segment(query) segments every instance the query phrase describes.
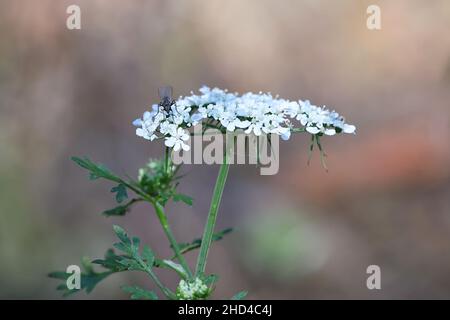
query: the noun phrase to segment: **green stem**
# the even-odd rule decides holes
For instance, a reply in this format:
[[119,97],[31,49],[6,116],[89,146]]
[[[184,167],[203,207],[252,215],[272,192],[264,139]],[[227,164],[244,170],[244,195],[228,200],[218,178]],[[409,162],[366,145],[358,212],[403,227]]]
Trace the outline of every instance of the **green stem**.
[[167,147],[165,149],[165,167],[164,167],[166,174],[169,173],[170,157],[170,149],[171,148]]
[[227,157],[228,149],[225,155],[223,163],[220,168],[218,176],[216,182],[210,208],[201,243],[201,245],[196,268],[196,277],[203,275],[205,271],[207,257],[209,249],[211,244],[218,211],[223,192],[229,169],[229,165]]
[[140,257],[136,257],[137,261],[141,264],[145,271],[155,283],[167,298],[174,300],[178,299],[177,298],[175,294],[162,284],[158,277],[156,275],[153,271]]
[[153,204],[158,218],[164,231],[177,258],[182,267],[183,267],[190,278],[192,278],[192,273],[184,257],[181,252],[179,245],[174,236],[172,232],[168,223],[168,220],[163,207],[160,203],[155,201]]

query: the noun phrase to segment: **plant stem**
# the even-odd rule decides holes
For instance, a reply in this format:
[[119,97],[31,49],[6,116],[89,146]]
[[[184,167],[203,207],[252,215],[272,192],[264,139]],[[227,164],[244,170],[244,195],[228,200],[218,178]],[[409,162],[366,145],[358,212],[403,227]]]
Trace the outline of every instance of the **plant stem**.
[[192,273],[185,259],[180,250],[179,245],[174,236],[172,232],[168,223],[168,220],[163,207],[160,203],[155,201],[153,204],[158,218],[164,231],[177,258],[182,267],[183,267],[190,278],[192,278]]
[[216,182],[210,208],[201,243],[201,245],[196,268],[196,277],[203,275],[205,270],[207,257],[209,249],[211,244],[218,211],[223,192],[229,169],[229,165],[227,157],[228,149],[224,157],[223,163],[220,168],[218,176]]
[[145,271],[160,289],[166,297],[170,299],[175,300],[177,299],[175,294],[162,284],[158,277],[156,275],[151,268],[149,268],[145,262],[139,257],[136,257],[137,260],[144,269]]
[[170,157],[170,149],[171,148],[167,147],[165,149],[165,165],[164,163],[165,167],[164,168],[167,175],[169,173]]

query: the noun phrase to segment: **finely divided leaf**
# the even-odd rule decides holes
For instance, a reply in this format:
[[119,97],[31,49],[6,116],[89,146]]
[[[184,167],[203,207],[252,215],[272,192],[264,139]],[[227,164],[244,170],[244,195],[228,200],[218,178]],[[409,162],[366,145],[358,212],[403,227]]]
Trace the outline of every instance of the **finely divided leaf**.
[[89,293],[95,288],[97,284],[113,273],[115,271],[95,272],[91,267],[87,268],[83,267],[84,269],[81,274],[80,289],[69,289],[66,283],[67,279],[73,274],[71,273],[67,273],[63,271],[52,272],[48,274],[49,277],[61,280],[64,282],[57,286],[57,290],[62,291],[64,298],[79,291],[84,290]]
[[161,266],[164,267],[170,268],[171,269],[178,273],[180,276],[181,277],[186,280],[188,277],[188,275],[184,269],[181,265],[176,263],[171,260],[162,260],[161,262]]
[[186,195],[182,194],[176,194],[172,196],[174,197],[173,198],[174,202],[178,202],[181,201],[190,206],[194,205],[193,204],[193,198],[190,197]]
[[93,162],[88,158],[87,157],[83,158],[74,157],[70,158],[81,167],[89,171],[90,173],[90,179],[95,179],[102,178],[106,179],[120,183],[121,179],[115,175],[107,168],[102,164],[97,164]]
[[151,267],[153,266],[155,259],[154,253],[151,250],[146,244],[143,248],[142,255],[142,257],[145,261],[148,266]]
[[121,183],[111,189],[112,194],[113,193],[116,193],[116,200],[118,203],[122,203],[124,200],[128,198],[127,190],[125,185]]
[[119,262],[126,256],[120,256],[115,254],[113,249],[109,249],[106,253],[104,259],[97,259],[91,262],[94,264],[100,265],[106,269],[108,269],[114,272],[118,272],[126,270],[127,268],[123,266],[124,265]]
[[126,292],[131,294],[131,299],[138,300],[138,299],[153,300],[158,300],[157,296],[153,291],[149,291],[141,288],[137,286],[123,286],[122,289]]
[[115,225],[114,224],[113,229],[114,231],[117,236],[120,240],[120,241],[126,245],[130,246],[131,245],[131,241],[128,236],[125,230],[119,226]]
[[113,216],[124,216],[130,209],[133,204],[137,202],[142,201],[142,199],[138,198],[133,198],[135,199],[131,199],[130,201],[123,205],[120,205],[112,209],[107,210],[103,212],[104,215],[108,217]]
[[[201,240],[202,239],[198,238],[189,243],[183,243],[179,244],[181,252],[183,254],[201,247]],[[233,231],[233,229],[231,228],[227,228],[225,229],[220,231],[213,234],[212,239],[212,241],[218,241],[222,239],[225,235]]]
[[124,216],[128,211],[129,210],[129,206],[127,205],[121,205],[112,209],[106,210],[102,213],[104,215],[108,217],[113,216]]

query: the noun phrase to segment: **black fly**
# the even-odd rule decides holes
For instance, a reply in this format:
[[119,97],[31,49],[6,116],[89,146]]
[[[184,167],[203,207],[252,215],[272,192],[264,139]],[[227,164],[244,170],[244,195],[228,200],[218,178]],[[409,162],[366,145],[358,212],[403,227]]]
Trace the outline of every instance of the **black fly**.
[[158,90],[160,101],[159,106],[163,108],[164,111],[168,114],[170,113],[172,105],[176,102],[172,99],[173,89],[171,86],[163,86],[165,87],[160,87]]

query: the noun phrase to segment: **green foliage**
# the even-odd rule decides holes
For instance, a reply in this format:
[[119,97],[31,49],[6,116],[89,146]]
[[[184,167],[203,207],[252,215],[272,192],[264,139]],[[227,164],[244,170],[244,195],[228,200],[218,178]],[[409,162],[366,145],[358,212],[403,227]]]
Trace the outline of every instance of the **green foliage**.
[[[196,249],[200,248],[202,239],[201,238],[197,238],[192,241],[193,242],[179,244],[180,248],[180,249],[183,254]],[[215,233],[214,233],[212,237],[212,241],[218,241],[222,239],[227,234],[232,232],[234,230],[231,228],[227,228]]]
[[[194,278],[183,254],[200,247],[202,243],[200,237],[188,243],[178,244],[170,229],[164,207],[171,198],[175,202],[182,202],[192,207],[193,199],[186,195],[177,192],[178,180],[182,177],[177,175],[180,166],[172,165],[169,157],[171,152],[167,149],[165,161],[155,160],[150,160],[146,166],[139,170],[138,179],[134,180],[130,178],[124,179],[116,175],[102,164],[94,162],[87,158],[72,157],[72,160],[78,165],[88,171],[91,180],[104,179],[114,182],[111,192],[115,195],[115,199],[119,205],[102,213],[106,216],[125,216],[136,202],[145,201],[153,205],[157,216],[168,238],[175,255],[172,259],[157,259],[153,251],[146,245],[141,246],[141,240],[137,237],[130,237],[124,229],[118,226],[112,226],[119,241],[113,244],[114,249],[108,249],[103,258],[91,261],[83,259],[80,285],[80,289],[68,290],[67,281],[72,274],[62,271],[50,272],[49,277],[64,281],[57,286],[57,290],[62,291],[64,297],[82,291],[89,293],[103,280],[112,274],[127,271],[138,271],[145,272],[154,282],[167,299],[178,299],[179,290],[182,286],[173,292],[162,284],[154,272],[153,268],[165,268],[174,271],[181,279],[180,284],[185,284],[183,294],[187,296],[191,287],[198,291],[194,297],[203,299],[208,297],[213,290],[214,286],[218,279],[216,275],[205,276],[203,273]],[[137,286],[123,286],[122,289],[129,294],[131,299],[144,299],[155,300],[159,297],[153,292]],[[212,241],[220,240],[233,229],[228,228],[219,232],[212,234]],[[136,196],[130,199],[128,192],[131,190]],[[102,269],[96,271],[94,267]]]
[[111,266],[118,269],[133,270],[148,272],[150,270],[154,267],[163,267],[161,260],[156,260],[154,253],[147,245],[143,245],[142,253],[139,252],[140,240],[138,237],[134,237],[130,238],[127,234],[124,229],[114,224],[113,229],[119,239],[121,241],[112,245],[125,254],[118,256],[114,254],[103,260],[97,260],[96,263],[108,266]]
[[159,266],[171,269],[178,273],[179,276],[183,279],[188,279],[189,276],[188,275],[184,269],[180,264],[178,264],[171,260],[163,260],[159,262]]
[[49,273],[48,276],[55,279],[63,280],[63,283],[57,286],[57,290],[62,292],[63,296],[66,297],[70,295],[80,291],[85,290],[86,293],[90,293],[97,285],[100,282],[116,271],[111,270],[107,271],[100,272],[96,272],[93,268],[92,264],[86,258],[82,260],[82,269],[80,285],[81,289],[74,289],[70,290],[67,286],[66,281],[72,275],[63,271],[57,271]]
[[[49,273],[49,277],[65,281],[57,286],[57,290],[62,291],[65,297],[77,292],[84,290],[89,293],[95,288],[97,284],[113,273],[128,271],[142,271],[155,276],[152,271],[153,267],[169,268],[178,272],[176,273],[184,272],[183,268],[171,260],[162,260],[156,259],[154,253],[148,246],[144,245],[142,249],[142,253],[139,252],[140,243],[140,239],[136,237],[130,238],[124,229],[118,226],[113,226],[114,232],[120,241],[112,245],[124,254],[117,255],[113,249],[109,249],[105,254],[104,259],[97,259],[91,262],[86,258],[82,260],[81,289],[68,290],[66,281],[72,275],[63,271],[57,271]],[[130,289],[126,292],[132,293],[132,298],[143,298],[148,299],[156,297],[155,293],[150,293],[138,290],[131,292],[132,288],[138,287],[126,287]],[[98,272],[94,270],[94,265],[98,265],[104,268],[105,270]]]
[[141,288],[137,286],[123,286],[120,288],[126,292],[131,294],[130,298],[134,300],[158,300],[158,296],[152,291],[149,291]]
[[241,300],[245,299],[246,295],[247,297],[248,292],[246,291],[242,291],[234,295],[231,299],[232,300]]
[[131,199],[130,201],[123,205],[120,205],[114,208],[107,210],[104,211],[103,214],[104,215],[108,217],[113,216],[123,216],[128,212],[129,212],[133,204],[137,202],[142,201],[142,199]]
[[[127,188],[129,188],[133,191],[139,195],[143,196],[138,190],[132,186],[133,181],[127,182],[122,179],[114,174],[102,164],[93,162],[86,157],[84,158],[72,157],[72,160],[81,167],[89,171],[91,181],[102,178],[119,184],[112,188],[110,192],[115,193],[115,196],[117,203],[121,203],[128,198]],[[125,215],[133,203],[142,200],[142,198],[136,198],[138,199],[133,199],[125,205],[118,206],[112,209],[104,211],[103,214],[107,216],[121,216]]]
[[182,201],[188,205],[192,205],[193,199],[185,195],[176,193],[176,189],[178,185],[177,181],[180,177],[177,176],[179,166],[167,165],[166,161],[158,160],[150,160],[147,165],[139,170],[138,181],[139,188],[164,206],[172,197],[174,201]]
[[124,258],[129,258],[129,256],[121,255],[116,255],[113,249],[108,249],[108,250],[105,255],[104,259],[97,259],[91,262],[94,264],[100,265],[106,269],[110,270],[112,272],[119,272],[127,270],[127,268],[121,263],[119,262]]
[[186,195],[182,194],[175,194],[173,197],[174,202],[178,202],[181,201],[190,206],[194,205],[193,204],[193,199],[190,197]]
[[86,169],[89,171],[90,175],[90,179],[93,180],[100,178],[102,178],[120,183],[121,179],[115,175],[107,168],[102,164],[97,164],[93,162],[88,158],[87,157],[83,158],[73,157],[71,159],[81,167]]
[[128,198],[127,190],[124,184],[120,183],[115,188],[114,186],[111,190],[112,193],[116,193],[116,200],[118,203],[122,203],[124,200]]
[[202,279],[205,284],[209,286],[213,285],[214,284],[218,281],[219,277],[218,275],[212,274],[211,275],[205,276]]
[[[120,205],[103,212],[104,216],[124,216],[130,209],[133,204],[139,201],[158,202],[164,206],[171,198],[176,202],[180,201],[190,206],[193,204],[193,199],[185,194],[177,193],[176,189],[178,185],[177,180],[181,177],[176,175],[180,166],[168,165],[165,161],[159,160],[150,160],[145,167],[140,169],[137,181],[130,179],[126,181],[113,173],[108,168],[102,164],[94,162],[87,158],[72,157],[72,160],[81,167],[89,171],[91,181],[101,178],[117,183],[110,191],[115,194],[115,199]],[[128,193],[127,188],[139,196],[131,200],[125,204],[120,204],[128,198]]]

